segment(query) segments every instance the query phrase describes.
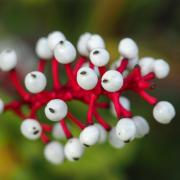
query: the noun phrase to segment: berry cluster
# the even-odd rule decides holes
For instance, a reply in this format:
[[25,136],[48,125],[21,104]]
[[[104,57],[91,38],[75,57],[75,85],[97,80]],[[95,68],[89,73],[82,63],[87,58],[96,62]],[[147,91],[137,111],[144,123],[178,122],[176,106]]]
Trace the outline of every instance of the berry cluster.
[[[25,88],[21,83],[15,68],[17,63],[17,56],[15,50],[4,50],[0,55],[0,70],[8,72],[10,79],[20,98],[10,103],[5,104],[0,99],[0,112],[11,110],[17,114],[22,119],[21,130],[22,134],[27,138],[31,140],[35,140],[39,138],[46,144],[44,151],[45,158],[50,162],[54,164],[61,164],[65,158],[71,161],[76,161],[82,156],[86,148],[97,143],[102,143],[106,141],[107,133],[109,133],[109,143],[116,148],[121,148],[127,143],[136,138],[144,137],[149,131],[149,126],[147,121],[141,116],[133,116],[130,107],[130,101],[122,95],[125,91],[131,90],[136,93],[150,104],[154,106],[153,113],[155,120],[163,124],[169,123],[175,117],[175,109],[168,101],[160,101],[148,94],[146,90],[151,90],[155,87],[152,81],[155,77],[159,79],[165,78],[169,72],[169,65],[164,60],[147,57],[139,59],[138,54],[138,48],[135,42],[129,38],[122,39],[119,44],[118,49],[121,56],[112,66],[110,70],[107,69],[107,65],[110,59],[110,55],[105,46],[104,40],[97,34],[86,33],[80,36],[77,45],[79,56],[75,64],[70,64],[76,60],[76,50],[72,43],[67,40],[63,33],[57,31],[49,34],[48,37],[43,37],[38,40],[36,46],[36,53],[40,59],[37,70],[27,74],[24,80]],[[89,106],[88,109],[86,121],[80,120],[71,113],[68,108],[67,101],[78,100]],[[118,120],[117,125],[112,128],[109,122],[105,121],[99,113],[99,109],[105,109],[109,107]],[[51,89],[46,88],[48,79],[43,72],[47,64],[51,63],[53,86]],[[64,65],[68,80],[64,85],[60,82],[59,65]],[[74,137],[69,126],[68,121],[72,121],[80,130],[80,137]],[[37,112],[44,107],[44,112],[49,122],[48,124],[44,123],[37,117]],[[68,139],[65,145],[56,140],[51,140],[48,133],[52,133],[55,139]],[[22,108],[25,104],[29,110],[28,116],[23,113]],[[99,100],[99,96],[106,96],[110,102]],[[97,122],[94,123],[95,118]]]

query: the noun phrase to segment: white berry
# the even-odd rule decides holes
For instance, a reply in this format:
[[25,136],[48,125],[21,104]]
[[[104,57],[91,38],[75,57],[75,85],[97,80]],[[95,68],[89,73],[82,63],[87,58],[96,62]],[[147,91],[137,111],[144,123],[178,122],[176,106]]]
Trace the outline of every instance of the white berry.
[[148,134],[150,129],[149,125],[147,121],[147,120],[140,116],[135,116],[131,119],[134,121],[136,128],[136,138],[140,138]]
[[1,70],[5,71],[9,71],[13,69],[14,69],[17,64],[17,55],[15,51],[14,50],[10,50],[9,49],[2,51],[0,55],[0,66]]
[[116,126],[116,134],[122,141],[126,142],[130,141],[134,139],[136,134],[136,128],[135,123],[131,120],[133,119],[127,118],[123,118],[119,120]]
[[28,91],[32,93],[39,93],[45,89],[47,82],[46,78],[44,74],[38,71],[35,71],[28,73],[25,78],[25,85]]
[[58,121],[64,119],[66,117],[68,110],[67,104],[62,100],[58,99],[54,99],[50,101],[49,101],[46,106],[45,109],[45,114],[48,119],[52,121]]
[[41,126],[39,122],[33,119],[26,119],[22,122],[21,127],[21,133],[27,138],[31,140],[35,140],[39,138],[42,132],[42,130]]
[[89,51],[87,47],[88,42],[89,38],[90,40],[91,34],[87,32],[87,33],[82,34],[79,38],[77,45],[77,47],[79,54],[83,55],[84,56],[89,56]]
[[154,107],[153,111],[153,115],[156,121],[162,124],[166,124],[170,123],[175,116],[176,113],[174,108],[172,104],[166,101],[161,101],[157,103]]
[[[97,66],[94,66],[93,71],[94,69],[94,71],[97,75],[98,77],[100,74],[99,70]],[[89,67],[90,65],[90,63],[89,62],[85,62],[81,67]]]
[[91,51],[97,48],[105,48],[105,44],[103,39],[100,35],[96,34],[95,34],[91,35],[91,36],[88,41],[87,46],[89,51]]
[[117,72],[119,71],[114,70],[110,70],[106,72],[105,72],[103,76],[102,75],[101,83],[103,88],[107,91],[111,92],[115,92],[119,90],[120,90],[121,86],[122,88],[123,82],[123,78],[121,74],[122,73]]
[[154,64],[155,61],[154,58],[150,57],[143,57],[145,58],[141,58],[139,62],[139,64],[141,68],[141,72],[142,76],[146,75],[151,72],[153,72]]
[[55,32],[51,32],[48,36],[48,44],[50,49],[53,50],[54,50],[55,46],[61,41],[67,40],[66,39],[66,38],[64,34],[62,32],[58,31],[53,31]]
[[0,99],[0,115],[4,110],[4,101],[3,103],[2,99]]
[[[119,101],[124,108],[128,110],[130,110],[130,102],[128,98],[123,96],[120,96],[119,99]],[[113,103],[111,101],[110,109],[111,107],[111,113],[115,116],[117,116],[115,108]]]
[[80,140],[83,145],[88,147],[93,145],[97,143],[99,139],[100,134],[99,129],[94,125],[90,125],[92,126],[89,126],[84,129],[83,130],[80,134]]
[[43,37],[39,39],[36,44],[36,48],[35,49],[37,54],[39,58],[41,58],[45,60],[48,60],[52,58],[53,54],[50,48],[49,47],[47,38]]
[[130,38],[126,38],[122,39],[119,43],[118,49],[121,55],[126,58],[131,59],[136,58],[138,55],[138,49],[137,45],[134,40],[133,40]]
[[100,143],[104,143],[106,141],[107,133],[104,127],[101,125],[97,123],[95,123],[94,126],[96,126],[98,128],[99,132],[99,138],[98,142]]
[[154,64],[153,68],[156,78],[161,79],[162,79],[168,76],[170,69],[169,64],[165,61],[161,59],[159,59],[155,61]]
[[53,127],[52,133],[54,138],[59,139],[65,139],[65,137],[66,137],[62,127],[59,123],[56,123]]
[[96,87],[98,80],[98,79],[97,75],[94,70],[88,67],[83,67],[79,69],[77,73],[77,82],[79,86],[83,89],[88,90],[90,90]]
[[84,147],[78,138],[73,138],[69,139],[64,148],[64,152],[66,157],[69,161],[75,161],[79,160],[82,156],[84,152]]
[[96,66],[101,67],[107,65],[108,61],[109,63],[110,56],[109,52],[105,49],[101,48],[99,48],[92,50],[90,53],[90,59],[91,63],[95,65]]
[[75,60],[76,56],[76,50],[72,43],[68,41],[61,41],[55,46],[54,51],[54,55],[58,62],[63,64],[67,64],[73,62]]
[[48,143],[45,147],[44,151],[44,155],[47,161],[48,161],[53,164],[58,165],[58,164],[62,164],[64,160],[64,151],[63,147],[59,142],[55,141]]
[[116,128],[112,128],[109,133],[109,143],[115,148],[119,149],[124,147],[125,145],[125,143],[121,140],[120,140],[116,134]]

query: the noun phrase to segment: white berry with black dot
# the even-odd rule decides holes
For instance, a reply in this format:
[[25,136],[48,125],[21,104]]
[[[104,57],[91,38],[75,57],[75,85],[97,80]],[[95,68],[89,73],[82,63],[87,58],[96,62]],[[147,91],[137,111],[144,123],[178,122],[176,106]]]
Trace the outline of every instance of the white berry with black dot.
[[101,82],[102,87],[107,91],[110,92],[115,92],[121,89],[121,88],[123,84],[123,78],[122,74],[115,70],[108,70],[110,71],[106,71],[102,77]]
[[140,138],[143,137],[149,133],[150,129],[149,125],[146,119],[140,116],[135,116],[131,119],[134,121],[136,128],[136,138]]
[[137,57],[138,55],[138,47],[134,40],[130,38],[125,38],[123,39],[119,42],[119,44],[118,49],[121,55],[126,58],[131,59],[133,59]]
[[116,128],[115,127],[111,129],[109,133],[109,143],[115,148],[119,149],[124,147],[125,145],[125,143],[120,139],[118,137],[116,133]]
[[22,122],[21,127],[21,132],[27,139],[34,140],[38,139],[41,136],[42,130],[40,123],[34,119],[26,119]]
[[100,135],[100,133],[98,127],[94,125],[91,125],[83,129],[81,133],[80,132],[80,136],[79,138],[82,144],[87,147],[91,146],[97,143],[99,139]]
[[65,145],[64,149],[65,157],[70,161],[75,161],[79,160],[82,156],[84,152],[84,147],[78,138],[73,138],[69,139]]
[[48,38],[48,44],[50,49],[53,50],[54,50],[55,46],[61,41],[65,41],[66,39],[65,35],[61,32],[59,31],[54,31],[50,33],[49,34],[47,40]]
[[128,142],[134,139],[136,135],[136,128],[135,124],[132,119],[128,118],[123,118],[119,120],[116,126],[116,134],[122,141],[127,142]]
[[3,71],[9,71],[15,68],[17,64],[17,55],[15,51],[10,49],[5,49],[7,50],[3,50],[0,55],[0,69]]
[[88,42],[89,38],[90,40],[91,34],[87,32],[83,34],[79,37],[77,45],[77,49],[79,53],[80,54],[84,56],[89,56],[89,51],[87,47]]
[[158,60],[155,60],[153,68],[156,78],[161,79],[162,79],[168,76],[170,69],[169,64],[165,61],[161,59],[156,59]]
[[53,141],[49,143],[45,146],[44,151],[44,155],[47,161],[48,161],[53,164],[58,165],[63,163],[64,159],[64,151],[63,144],[62,146],[59,142],[55,141]]
[[48,60],[52,58],[53,56],[53,54],[50,48],[49,47],[47,38],[43,37],[41,38],[37,41],[35,50],[37,55],[38,55],[38,57],[44,60]]
[[25,78],[25,85],[27,90],[32,93],[39,93],[43,91],[46,87],[47,81],[45,75],[41,72],[37,71],[33,71],[33,72],[28,73]]
[[77,73],[77,82],[80,87],[85,90],[91,90],[95,88],[97,84],[98,80],[97,74],[96,74],[94,70],[88,67],[83,67],[79,69]]
[[54,99],[50,101],[49,101],[46,106],[45,109],[45,114],[48,119],[52,121],[57,121],[61,120],[65,118],[68,112],[68,108],[66,103],[63,100],[59,99]]
[[154,107],[153,111],[153,115],[156,121],[162,124],[166,124],[170,123],[175,116],[176,113],[174,108],[172,104],[167,101],[161,101],[157,103]]
[[102,48],[98,48],[93,50],[90,52],[90,59],[91,63],[95,65],[96,66],[100,67],[104,66],[108,64],[110,58],[110,54],[109,53],[106,49]]
[[76,57],[76,50],[73,44],[70,42],[66,40],[62,41],[61,41],[55,46],[54,51],[54,55],[58,62],[62,64],[68,64],[74,61]]
[[105,43],[103,39],[100,35],[96,34],[95,34],[91,35],[91,36],[88,41],[87,46],[88,50],[91,51],[97,48],[105,48]]

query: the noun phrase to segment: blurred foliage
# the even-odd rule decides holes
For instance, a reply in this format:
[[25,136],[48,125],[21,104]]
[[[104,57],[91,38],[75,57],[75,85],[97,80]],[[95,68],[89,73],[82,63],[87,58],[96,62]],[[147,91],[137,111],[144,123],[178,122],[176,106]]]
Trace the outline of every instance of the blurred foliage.
[[[145,56],[150,55],[167,59],[171,66],[171,75],[166,79],[158,82],[160,87],[153,93],[161,99],[168,100],[172,102],[176,107],[177,113],[176,119],[170,125],[164,126],[155,122],[152,117],[152,108],[132,93],[127,94],[132,101],[132,107],[136,114],[141,114],[149,120],[151,127],[151,132],[149,136],[141,140],[137,140],[128,145],[123,150],[117,150],[112,148],[107,144],[94,147],[88,149],[81,161],[74,163],[65,162],[65,164],[56,167],[49,164],[43,159],[43,146],[39,141],[35,142],[31,142],[22,137],[19,131],[20,121],[15,115],[9,112],[1,116],[0,133],[0,179],[4,180],[9,179],[15,180],[58,179],[125,179],[150,180],[148,179],[180,180],[180,174],[179,170],[180,164],[180,143],[179,139],[180,135],[179,111],[179,86],[179,61],[180,53],[179,49],[180,43],[180,1],[178,0],[119,0],[15,0],[0,0],[0,39],[12,36],[20,38],[33,47],[38,36],[44,36],[52,30],[61,30],[75,43],[79,35],[85,31],[96,32],[102,35],[107,42],[107,48],[112,54],[112,61],[118,57],[117,46],[119,39],[126,36],[130,36],[136,40],[140,46],[140,55]],[[77,104],[82,108],[76,108],[76,102],[71,104],[71,110],[80,117],[84,117],[86,110],[81,104]],[[102,112],[105,117],[111,121],[115,122],[113,117],[107,112]],[[0,94],[3,99],[8,101],[10,99],[1,88]],[[44,117],[41,112],[40,116]]]

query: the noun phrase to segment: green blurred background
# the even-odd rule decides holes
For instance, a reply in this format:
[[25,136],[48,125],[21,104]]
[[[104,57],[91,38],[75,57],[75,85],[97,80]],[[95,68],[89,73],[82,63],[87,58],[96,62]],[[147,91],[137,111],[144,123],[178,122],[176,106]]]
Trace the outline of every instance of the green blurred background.
[[[136,114],[144,115],[148,120],[151,127],[151,131],[148,137],[140,140],[136,140],[120,150],[114,149],[107,143],[103,145],[98,145],[87,150],[83,158],[78,162],[73,163],[67,162],[59,166],[53,166],[45,161],[43,155],[43,144],[39,141],[35,142],[31,142],[22,137],[19,131],[20,121],[13,113],[7,113],[0,116],[0,180],[34,180],[41,179],[45,180],[68,179],[99,179],[146,180],[155,179],[180,180],[180,138],[179,103],[180,81],[179,77],[180,65],[179,61],[180,53],[180,0],[69,0],[0,0],[0,50],[7,46],[15,47],[20,55],[20,59],[19,68],[26,67],[26,71],[31,71],[35,66],[37,59],[34,52],[34,46],[38,37],[47,35],[50,31],[57,30],[63,31],[69,40],[75,43],[81,33],[87,31],[101,34],[104,38],[107,44],[107,48],[111,53],[112,61],[118,57],[117,45],[121,38],[129,36],[136,40],[139,46],[140,52],[140,56],[153,56],[157,58],[163,58],[167,60],[171,67],[171,72],[168,78],[157,82],[159,87],[152,93],[160,98],[158,99],[171,101],[175,106],[177,113],[176,117],[170,125],[160,125],[152,118],[152,108],[133,94],[129,94],[132,101],[132,108]],[[7,101],[11,99],[10,95],[14,92],[13,88],[7,87],[10,91],[5,90],[6,83],[2,80],[5,75],[1,74],[0,95],[3,100]],[[71,109],[80,116],[86,109],[79,110],[75,104],[71,104]],[[115,119],[108,113],[104,112],[104,116],[110,121]]]

